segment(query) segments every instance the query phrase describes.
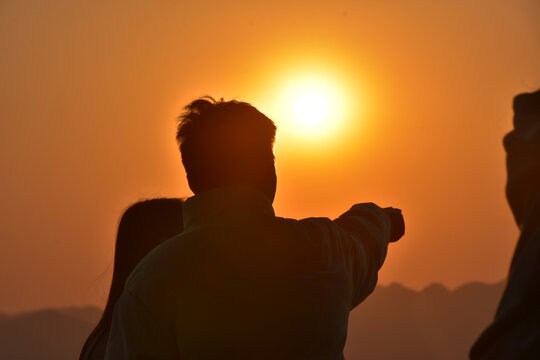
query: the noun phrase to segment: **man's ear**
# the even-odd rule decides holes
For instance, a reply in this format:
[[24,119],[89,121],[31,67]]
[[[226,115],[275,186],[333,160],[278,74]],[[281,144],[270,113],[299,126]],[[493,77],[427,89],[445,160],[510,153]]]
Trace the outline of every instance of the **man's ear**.
[[272,161],[268,168],[268,184],[267,195],[271,203],[273,203],[275,196],[277,188],[277,174],[275,166],[275,163],[272,157]]

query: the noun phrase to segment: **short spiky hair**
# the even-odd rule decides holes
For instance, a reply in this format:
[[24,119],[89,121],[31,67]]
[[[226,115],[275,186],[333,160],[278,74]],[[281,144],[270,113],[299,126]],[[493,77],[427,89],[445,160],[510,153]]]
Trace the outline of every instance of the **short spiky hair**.
[[275,139],[276,127],[272,120],[267,117],[247,102],[216,100],[211,97],[202,97],[188,104],[179,118],[176,138],[178,142],[183,162],[190,186],[195,193],[216,187],[241,182],[259,182],[264,181],[265,168],[270,160],[273,168],[273,146]]

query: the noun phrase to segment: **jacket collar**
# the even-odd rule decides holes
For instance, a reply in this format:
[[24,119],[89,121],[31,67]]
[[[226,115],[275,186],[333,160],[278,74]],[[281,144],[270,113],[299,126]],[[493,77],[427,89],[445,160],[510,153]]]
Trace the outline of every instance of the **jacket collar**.
[[209,190],[198,194],[187,199],[183,205],[183,218],[184,230],[193,224],[206,223],[225,218],[238,217],[236,216],[249,217],[256,215],[271,216],[275,216],[272,205],[268,198],[261,192],[253,188],[241,186],[226,186]]

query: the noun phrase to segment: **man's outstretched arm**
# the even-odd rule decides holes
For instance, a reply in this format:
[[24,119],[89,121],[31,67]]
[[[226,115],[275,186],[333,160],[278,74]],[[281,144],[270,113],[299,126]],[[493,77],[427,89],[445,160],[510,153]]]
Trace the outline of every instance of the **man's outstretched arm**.
[[351,304],[351,310],[365,299],[375,288],[378,278],[378,272],[385,259],[389,242],[394,242],[398,240],[404,235],[405,227],[401,210],[392,208],[382,208],[372,203],[357,204],[334,221],[346,234],[343,240],[347,243],[345,248],[349,249],[347,254],[350,261],[350,271],[354,286]]

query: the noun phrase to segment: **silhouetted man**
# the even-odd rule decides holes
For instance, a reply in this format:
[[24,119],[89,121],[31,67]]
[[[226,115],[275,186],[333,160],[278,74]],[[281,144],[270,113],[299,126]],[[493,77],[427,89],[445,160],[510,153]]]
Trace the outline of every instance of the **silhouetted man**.
[[514,130],[505,137],[504,142],[507,153],[507,165],[508,177],[506,189],[507,198],[521,233],[513,258],[506,288],[496,313],[495,320],[481,336],[471,350],[470,357],[475,360],[508,359],[540,359],[540,91],[530,94],[520,94],[514,100]]
[[400,209],[383,209],[373,204],[357,204],[334,221],[326,218],[312,218],[297,220],[276,217],[272,207],[276,186],[273,149],[276,127],[271,120],[247,103],[216,101],[210,98],[202,98],[191,103],[180,118],[177,137],[189,185],[195,195],[184,204],[184,232],[159,246],[140,262],[129,278],[124,291],[116,307],[106,355],[108,360],[127,359],[342,359],[349,312],[372,292],[377,282],[377,273],[385,258],[389,242],[398,240],[405,231]]

